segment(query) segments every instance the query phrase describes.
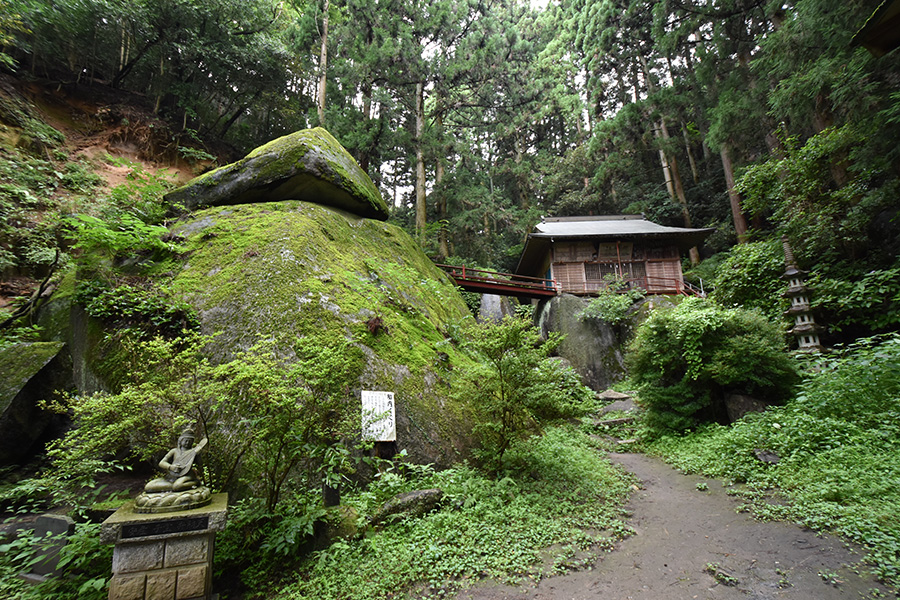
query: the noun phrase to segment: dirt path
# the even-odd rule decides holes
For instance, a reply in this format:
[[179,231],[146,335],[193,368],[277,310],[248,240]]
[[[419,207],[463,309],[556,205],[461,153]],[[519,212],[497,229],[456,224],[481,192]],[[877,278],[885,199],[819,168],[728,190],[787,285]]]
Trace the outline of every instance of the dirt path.
[[[631,500],[630,508],[633,514],[629,524],[637,533],[620,543],[616,550],[601,557],[591,570],[545,579],[534,586],[518,588],[487,583],[459,594],[457,600],[625,600],[630,599],[701,600],[760,599],[824,600],[892,597],[870,577],[861,577],[844,565],[859,563],[859,558],[834,537],[817,537],[815,533],[791,524],[754,521],[749,515],[736,513],[737,500],[727,495],[720,483],[697,476],[684,476],[657,459],[638,454],[614,454],[612,460],[635,474],[642,484]],[[708,564],[718,565],[721,582],[706,570]],[[697,483],[708,484],[709,491],[698,491]]]

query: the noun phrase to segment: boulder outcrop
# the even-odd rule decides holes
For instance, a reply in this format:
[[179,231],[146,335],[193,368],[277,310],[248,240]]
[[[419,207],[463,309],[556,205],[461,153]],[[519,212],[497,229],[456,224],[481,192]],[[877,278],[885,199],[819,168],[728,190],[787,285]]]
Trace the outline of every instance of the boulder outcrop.
[[363,217],[384,220],[388,219],[388,209],[378,190],[369,177],[334,137],[321,127],[296,132],[274,140],[255,149],[242,159],[200,176],[166,195],[165,200],[174,207],[193,210],[199,207],[271,202],[293,199],[313,202],[342,209]]
[[616,327],[598,319],[583,319],[578,317],[590,300],[567,294],[563,294],[541,304],[535,316],[537,324],[545,337],[549,332],[560,332],[566,336],[557,351],[560,356],[566,359],[581,376],[584,383],[594,390],[604,390],[613,383],[624,378],[624,339]]
[[[226,362],[264,340],[274,344],[284,361],[297,360],[297,345],[322,348],[351,344],[353,356],[346,356],[347,372],[356,374],[347,384],[349,392],[358,398],[363,389],[395,392],[397,445],[412,461],[447,466],[466,456],[473,443],[471,431],[472,408],[451,398],[449,383],[454,369],[466,369],[472,361],[452,340],[452,333],[469,312],[455,285],[403,230],[382,220],[387,213],[375,186],[346,152],[322,129],[285,136],[250,153],[246,159],[203,177],[172,193],[169,198],[195,208],[171,226],[173,239],[179,239],[183,251],[168,264],[166,272],[151,276],[156,286],[198,310],[203,334],[215,334],[205,351],[212,362]],[[97,330],[109,327],[74,307],[71,331],[80,390],[116,390],[123,370],[134,367],[118,355],[116,337]]]
[[30,457],[49,429],[61,420],[55,415],[40,408],[40,400],[51,400],[55,390],[71,389],[71,364],[64,342],[15,343],[0,350],[0,441],[0,466],[16,464]]
[[467,367],[469,359],[449,340],[451,327],[469,313],[453,283],[426,257],[413,239],[398,227],[317,204],[297,201],[209,208],[197,212],[174,228],[189,249],[187,260],[167,287],[198,310],[204,333],[218,333],[210,350],[216,360],[226,360],[262,339],[275,339],[287,354],[300,337],[325,346],[339,336],[360,349],[359,380],[350,384],[356,393],[361,389],[395,391],[398,451],[405,449],[412,460],[448,465],[466,453],[470,443],[470,410],[451,399],[447,383],[452,369]]

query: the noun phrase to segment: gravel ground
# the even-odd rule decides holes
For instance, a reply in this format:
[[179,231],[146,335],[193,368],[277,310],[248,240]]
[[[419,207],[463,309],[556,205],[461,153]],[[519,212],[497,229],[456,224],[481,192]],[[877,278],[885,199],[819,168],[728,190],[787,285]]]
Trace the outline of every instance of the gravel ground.
[[614,551],[600,555],[591,569],[544,579],[537,583],[518,587],[501,585],[488,581],[458,594],[456,600],[624,600],[637,599],[692,600],[770,599],[819,600],[873,598],[896,598],[870,576],[857,574],[866,570],[859,563],[861,557],[836,537],[820,535],[790,523],[755,521],[750,515],[736,512],[738,500],[727,495],[720,482],[693,475],[683,475],[657,459],[638,454],[612,454],[612,460],[635,474],[640,484],[630,500],[630,525],[637,533],[620,543]]

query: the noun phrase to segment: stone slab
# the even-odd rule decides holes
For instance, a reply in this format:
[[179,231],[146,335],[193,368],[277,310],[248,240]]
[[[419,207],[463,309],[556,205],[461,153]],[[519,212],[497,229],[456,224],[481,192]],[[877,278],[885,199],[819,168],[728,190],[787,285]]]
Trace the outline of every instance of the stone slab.
[[207,597],[209,578],[209,571],[206,565],[202,565],[177,570],[176,600],[187,600],[199,597]]
[[198,564],[206,562],[209,556],[210,538],[212,534],[204,536],[200,535],[189,537],[177,538],[169,540],[166,544],[165,557],[165,567],[175,567]]
[[616,391],[611,389],[606,390],[596,394],[597,398],[604,400],[624,400],[632,398],[630,395]]
[[614,401],[601,408],[600,413],[604,414],[617,411],[631,412],[635,412],[637,407],[633,399],[627,398],[629,399]]
[[21,580],[23,580],[27,583],[32,585],[36,585],[44,583],[50,579],[47,576],[35,574],[36,573],[19,573],[18,576]]
[[117,574],[113,576],[110,582],[109,600],[143,600],[144,596],[146,577],[145,573],[138,573],[136,574]]
[[74,533],[75,527],[75,521],[66,515],[46,514],[38,517],[35,522],[34,533],[35,537],[42,539],[50,535],[53,539],[42,542],[38,555],[42,558],[32,566],[33,573],[40,575],[59,575],[57,567],[59,560],[59,554],[61,550],[68,542],[66,538]]
[[164,570],[146,574],[146,583],[145,600],[174,600],[176,596],[177,571],[173,570]]
[[[158,539],[169,539],[179,536],[193,536],[202,531],[223,531],[226,524],[228,493],[221,493],[212,495],[211,503],[203,507],[174,513],[144,514],[134,512],[134,501],[129,501],[101,524],[101,542],[109,544],[123,541],[123,529],[129,534],[128,541],[136,541]],[[135,533],[146,533],[146,535],[131,535]]]
[[142,542],[117,544],[114,549],[112,564],[112,570],[114,574],[129,573],[159,569],[163,567],[165,540],[155,540]]

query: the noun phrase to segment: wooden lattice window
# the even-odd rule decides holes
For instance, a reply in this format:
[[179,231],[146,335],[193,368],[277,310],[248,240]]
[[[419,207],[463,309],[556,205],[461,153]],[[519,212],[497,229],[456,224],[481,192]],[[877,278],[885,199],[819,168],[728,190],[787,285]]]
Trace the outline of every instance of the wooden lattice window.
[[679,261],[653,261],[646,264],[647,280],[647,291],[651,293],[673,291],[681,291],[683,287],[681,267]]
[[583,293],[585,290],[585,274],[584,263],[557,263],[552,266],[553,277],[556,281],[563,291],[574,293]]

